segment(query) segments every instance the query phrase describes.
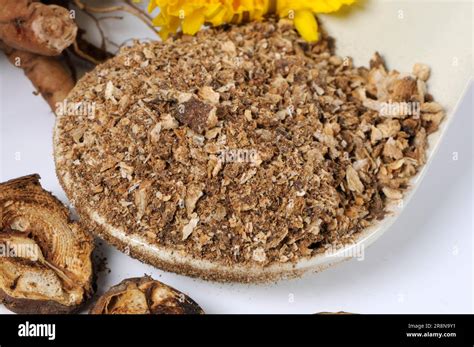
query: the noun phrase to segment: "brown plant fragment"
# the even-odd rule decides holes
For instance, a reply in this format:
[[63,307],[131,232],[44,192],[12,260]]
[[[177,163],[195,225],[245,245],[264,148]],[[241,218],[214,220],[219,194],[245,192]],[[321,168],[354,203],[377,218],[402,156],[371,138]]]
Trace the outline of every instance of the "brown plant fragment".
[[68,209],[52,195],[41,188],[38,175],[29,175],[0,184],[0,277],[0,301],[10,310],[17,313],[39,313],[44,314],[76,312],[93,293],[92,281],[93,277],[91,255],[93,248],[93,239],[77,223],[70,220]]
[[209,104],[204,102],[193,96],[188,100],[178,105],[177,109],[174,114],[175,118],[179,120],[182,123],[188,126],[193,130],[200,133],[216,125],[217,121],[216,108]]
[[395,81],[392,87],[394,92],[392,94],[394,101],[410,101],[412,97],[417,93],[417,84],[415,79],[408,77],[404,77],[406,78],[399,79]]
[[112,287],[104,294],[100,297],[90,310],[90,314],[205,314],[196,302],[186,295],[148,276],[138,278],[132,278],[124,280],[120,283]]

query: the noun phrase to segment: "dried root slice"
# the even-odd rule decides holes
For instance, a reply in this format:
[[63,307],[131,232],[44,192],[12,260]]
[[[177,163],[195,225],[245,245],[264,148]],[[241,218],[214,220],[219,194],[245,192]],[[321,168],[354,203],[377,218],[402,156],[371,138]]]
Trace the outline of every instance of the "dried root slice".
[[43,189],[39,182],[39,175],[29,175],[0,184],[0,300],[10,310],[17,313],[70,313],[76,311],[93,293],[92,285],[93,275],[91,256],[93,249],[93,239],[77,223],[70,220],[68,209],[51,194]]
[[204,312],[198,304],[186,295],[148,276],[138,278],[134,278],[126,279],[117,285],[112,287],[102,296],[98,300],[94,306],[90,309],[90,314],[204,314]]

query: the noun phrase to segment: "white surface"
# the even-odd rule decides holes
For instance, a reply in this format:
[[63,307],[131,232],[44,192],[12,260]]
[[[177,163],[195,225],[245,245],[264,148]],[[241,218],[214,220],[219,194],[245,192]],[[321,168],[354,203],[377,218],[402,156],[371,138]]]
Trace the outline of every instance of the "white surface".
[[[224,285],[192,279],[158,270],[130,258],[109,247],[104,247],[99,251],[107,256],[111,273],[99,273],[99,288],[103,290],[125,278],[147,273],[191,295],[208,313],[255,313],[278,312],[307,313],[342,310],[363,313],[399,313],[473,312],[473,265],[472,116],[473,85],[454,118],[420,187],[398,220],[376,243],[366,250],[364,261],[351,260],[318,274],[310,274],[302,279],[282,282],[268,286]],[[376,16],[377,10],[370,7],[351,15],[351,31],[344,30],[344,23],[349,21],[331,17],[326,19],[330,33],[336,36],[340,54],[355,55],[357,64],[365,64],[374,50],[378,50],[386,56],[390,67],[406,71],[414,61],[424,61],[433,66],[435,73],[428,86],[436,98],[453,107],[468,77],[463,72],[472,70],[472,62],[454,49],[443,51],[441,41],[454,40],[450,47],[457,47],[464,52],[469,48],[472,38],[459,36],[466,31],[442,21],[443,30],[431,36],[427,25],[420,25],[428,20],[415,21],[422,14],[428,16],[445,12],[453,6],[437,2],[425,11],[420,12],[420,4],[411,8],[404,2],[383,4],[386,13],[397,14],[402,4],[406,21],[403,25],[389,17]],[[54,118],[43,100],[31,94],[32,89],[28,81],[2,57],[0,61],[0,181],[36,172],[42,176],[42,184],[65,202],[65,196],[55,177],[51,140]],[[139,33],[140,24],[127,19],[127,25],[112,23],[106,28],[120,37],[152,35]],[[416,39],[402,35],[407,26],[431,41],[428,48],[419,46],[415,54]],[[362,49],[360,45],[350,43],[357,39],[356,35],[363,35],[369,43]],[[367,28],[375,22],[381,33],[372,33]],[[458,65],[452,65],[452,58],[458,56]],[[465,2],[458,5],[469,9]],[[459,160],[453,160],[455,151]],[[9,312],[1,307],[0,312]]]

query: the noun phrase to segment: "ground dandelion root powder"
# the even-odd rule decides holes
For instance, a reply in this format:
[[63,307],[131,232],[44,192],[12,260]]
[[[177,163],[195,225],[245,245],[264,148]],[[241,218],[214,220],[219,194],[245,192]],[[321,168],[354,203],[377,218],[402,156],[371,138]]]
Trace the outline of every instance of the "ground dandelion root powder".
[[[436,130],[445,113],[425,90],[430,68],[418,63],[409,75],[387,70],[381,57],[375,53],[369,68],[353,66],[351,59],[334,56],[332,39],[322,32],[320,41],[311,45],[300,38],[288,20],[270,20],[243,25],[214,28],[199,32],[195,37],[179,36],[163,42],[143,43],[122,49],[121,53],[81,79],[67,100],[68,104],[94,107],[77,107],[57,119],[55,137],[55,151],[58,176],[85,223],[123,250],[129,246],[114,237],[104,223],[146,243],[172,250],[174,255],[182,255],[224,266],[247,265],[254,268],[297,261],[323,252],[330,246],[351,241],[361,231],[385,216],[387,204],[402,198],[410,180],[424,164],[428,135]],[[169,262],[156,260],[132,246],[132,255],[167,269],[199,276],[197,269],[172,267]],[[226,278],[207,274],[203,277]]]

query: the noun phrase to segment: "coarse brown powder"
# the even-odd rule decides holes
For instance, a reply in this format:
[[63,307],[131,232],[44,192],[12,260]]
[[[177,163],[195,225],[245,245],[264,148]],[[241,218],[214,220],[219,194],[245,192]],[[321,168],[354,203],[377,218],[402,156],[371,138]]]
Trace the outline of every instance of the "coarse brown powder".
[[308,44],[298,37],[290,22],[270,20],[205,30],[193,37],[179,36],[164,42],[143,43],[122,49],[121,53],[81,79],[68,98],[69,103],[94,104],[94,114],[70,114],[57,119],[61,152],[56,154],[59,177],[67,176],[74,184],[66,189],[74,202],[101,213],[110,224],[147,238],[147,242],[186,252],[196,258],[225,264],[248,263],[263,266],[277,262],[293,262],[323,251],[331,245],[346,241],[384,215],[388,203],[402,198],[410,180],[424,163],[428,135],[436,130],[444,115],[443,109],[425,92],[430,70],[424,65],[416,64],[412,73],[404,75],[396,71],[387,71],[380,56],[376,53],[368,68],[353,66],[351,59],[335,56],[331,39],[325,33],[317,44]]

